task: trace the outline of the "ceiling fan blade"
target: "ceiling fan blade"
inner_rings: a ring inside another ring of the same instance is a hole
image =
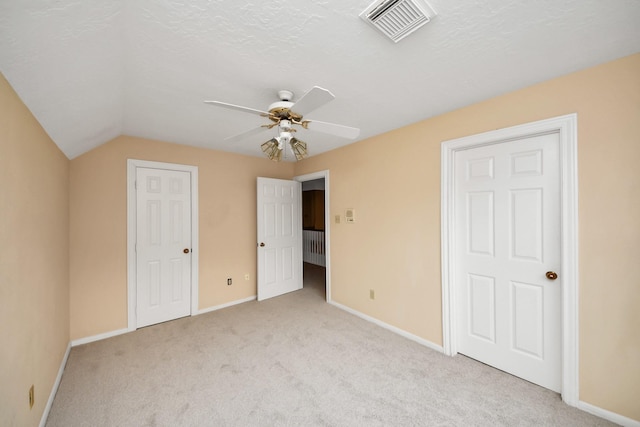
[[[250,130],[225,138],[225,141],[236,142],[243,140],[249,137],[260,133],[267,130],[267,128],[262,126],[259,127],[250,129]]]
[[[251,108],[218,101],[204,101],[204,103],[218,106],[239,111],[263,116],[264,115],[269,115],[269,113],[267,112]]]
[[[290,109],[299,115],[303,116],[333,100],[335,97],[331,92],[318,86],[315,86],[302,96]]]
[[[310,120],[305,122],[305,128],[311,130],[334,135],[344,138],[351,139],[356,139],[360,133],[360,129],[352,127],[337,124],[318,121]]]

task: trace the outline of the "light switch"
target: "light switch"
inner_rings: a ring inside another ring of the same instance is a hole
[[[335,222],[336,224],[340,224],[340,220],[341,220],[339,213],[338,215],[335,215]]]

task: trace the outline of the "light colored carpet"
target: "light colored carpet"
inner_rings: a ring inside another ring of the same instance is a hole
[[[251,302],[195,317],[176,320],[105,340],[73,348],[46,426],[435,426],[599,426],[612,425],[604,420],[565,405],[556,394],[462,356],[447,357],[325,303],[320,270],[306,266],[305,289],[262,302]]]

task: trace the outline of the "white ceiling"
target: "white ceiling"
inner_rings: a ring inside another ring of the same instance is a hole
[[[0,5],[0,70],[54,141],[70,159],[123,134],[263,157],[259,144],[272,136],[269,132],[230,144],[223,139],[264,123],[264,118],[204,104],[202,100],[219,100],[262,110],[277,99],[277,90],[290,89],[299,97],[316,84],[332,91],[337,99],[304,117],[361,128],[360,140],[522,87],[640,51],[640,0],[430,0],[438,15],[431,22],[395,45],[358,17],[373,0],[1,0]],[[308,143],[311,156],[353,142],[304,129],[295,135]]]

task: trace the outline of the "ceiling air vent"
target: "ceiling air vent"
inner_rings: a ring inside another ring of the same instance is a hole
[[[395,42],[399,41],[416,30],[423,25],[429,22],[436,14],[429,4],[422,0],[387,0],[382,2],[377,1],[373,3],[359,15],[360,17]]]

